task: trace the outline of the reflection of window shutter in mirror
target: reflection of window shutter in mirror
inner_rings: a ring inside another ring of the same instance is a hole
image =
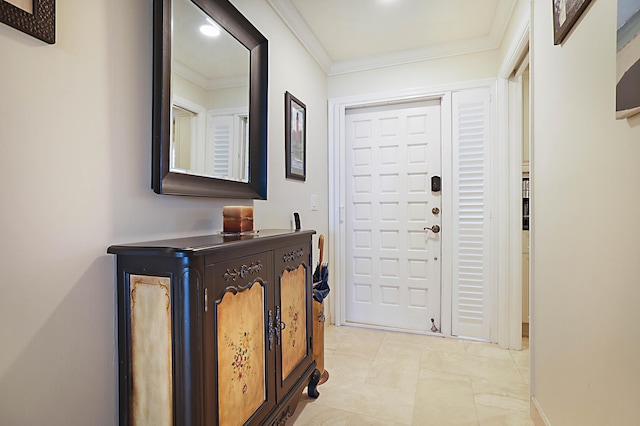
[[[236,160],[234,164],[234,176],[239,179],[244,181],[248,181],[248,169],[247,165],[249,156],[248,131],[248,116],[245,114],[241,114],[236,117],[237,125],[237,135],[234,143],[237,147],[235,156]]]
[[[231,149],[232,151],[231,143],[233,136],[232,132],[233,116],[225,115],[227,116],[210,116],[208,121],[207,142],[206,159],[207,157],[207,173],[217,177],[220,176],[230,176]]]
[[[490,216],[490,140],[491,136],[490,97],[489,89],[478,89],[454,93],[452,98],[453,116],[453,223],[452,238],[454,247],[452,297],[452,335],[489,339],[491,311],[490,278],[491,237]]]

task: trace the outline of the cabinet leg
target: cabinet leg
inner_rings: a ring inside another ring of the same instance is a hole
[[[317,386],[319,382],[321,377],[321,372],[317,369],[315,369],[310,377],[310,381],[308,387],[308,396],[312,397],[313,398],[318,398],[319,394],[317,390]]]

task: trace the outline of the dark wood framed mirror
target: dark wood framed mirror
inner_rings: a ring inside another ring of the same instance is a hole
[[[222,198],[267,199],[267,124],[268,40],[227,0],[154,0],[154,31],[152,140],[152,189],[159,194],[196,196]],[[206,32],[202,25],[222,34],[221,41],[208,43],[198,39],[195,33]]]

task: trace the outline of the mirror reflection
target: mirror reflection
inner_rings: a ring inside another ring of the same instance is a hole
[[[171,77],[172,96],[169,168],[171,172],[203,176],[248,183],[249,129],[249,50],[239,42],[198,7],[189,0],[173,0],[172,58]]]

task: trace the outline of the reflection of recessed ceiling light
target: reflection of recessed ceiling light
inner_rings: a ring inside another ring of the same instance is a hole
[[[211,37],[216,37],[220,35],[220,29],[214,26],[210,25],[204,25],[200,26],[200,32],[205,35]]]

